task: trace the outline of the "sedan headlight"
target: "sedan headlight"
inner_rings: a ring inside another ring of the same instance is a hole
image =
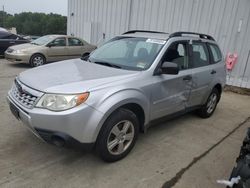
[[[22,51],[20,50],[14,50],[13,53],[18,54],[22,53]]]
[[[38,102],[36,106],[36,107],[45,108],[49,110],[56,111],[61,111],[70,109],[81,104],[86,101],[89,95],[89,94],[87,91],[86,93],[70,95],[54,94],[44,94]]]

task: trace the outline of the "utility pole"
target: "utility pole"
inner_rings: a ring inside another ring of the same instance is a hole
[[[3,23],[2,24],[4,29],[5,18],[5,16],[4,13],[5,15],[4,8],[4,4],[3,6],[3,15],[2,20],[3,18]]]

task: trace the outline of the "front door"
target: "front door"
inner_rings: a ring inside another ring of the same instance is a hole
[[[154,76],[154,82],[151,97],[152,102],[151,115],[151,120],[155,119],[171,114],[184,110],[189,99],[192,83],[192,70],[188,68],[189,59],[187,51],[188,41],[179,41],[171,44],[167,50],[161,61],[161,63],[166,61],[178,64],[180,70],[179,74],[175,75],[169,75],[163,74]]]
[[[51,42],[48,46],[51,46],[49,47],[48,47],[47,51],[48,57],[48,61],[58,61],[63,60],[68,58],[68,52],[66,42],[66,38],[64,37],[60,37],[58,38],[57,38]]]

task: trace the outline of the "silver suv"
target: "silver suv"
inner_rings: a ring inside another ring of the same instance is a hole
[[[215,41],[211,36],[203,34],[186,32],[178,32],[170,34],[158,32],[134,30],[125,33],[112,39],[83,59],[74,59],[43,66],[22,72],[16,79],[7,96],[12,113],[25,124],[36,135],[46,141],[60,146],[75,143],[80,143],[85,146],[94,146],[103,160],[111,162],[119,160],[126,156],[134,146],[139,133],[144,131],[157,120],[195,110],[202,118],[207,118],[212,115],[220,98],[225,83],[226,73],[221,51]]]

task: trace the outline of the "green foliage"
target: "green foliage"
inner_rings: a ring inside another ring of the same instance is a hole
[[[56,14],[52,14],[52,13],[48,14],[40,13],[25,12],[18,14],[12,15],[5,13],[7,12],[0,11],[0,27],[8,28],[15,27],[16,27],[18,33],[20,34],[29,35],[33,35],[42,36],[48,34],[66,34],[67,24],[67,17]]]

